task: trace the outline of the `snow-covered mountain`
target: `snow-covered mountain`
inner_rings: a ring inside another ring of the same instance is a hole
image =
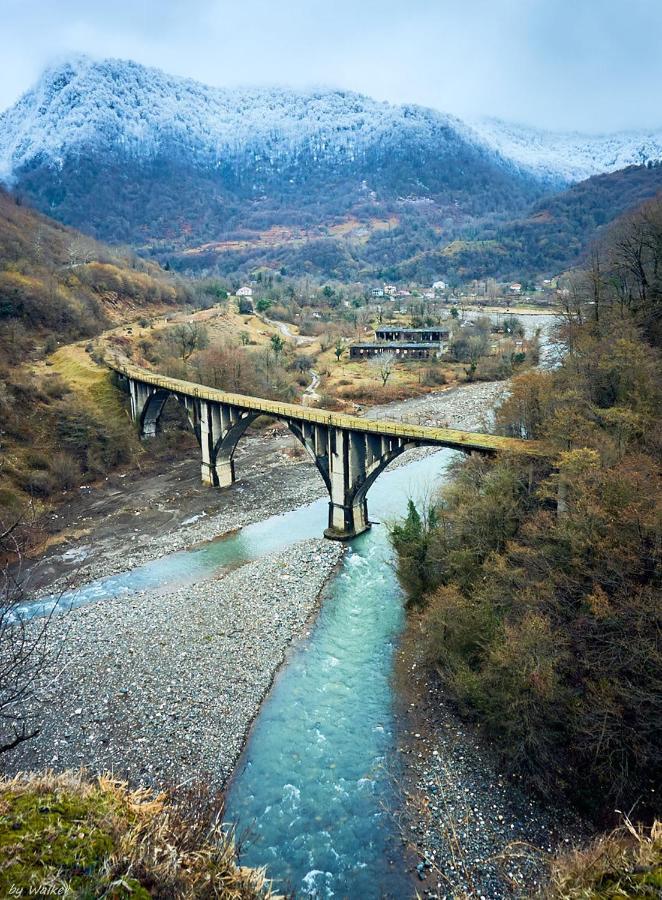
[[[420,106],[395,106],[347,91],[213,88],[131,62],[78,57],[48,69],[34,87],[0,117],[0,178],[48,214],[105,239],[148,244],[165,239],[191,243],[213,240],[238,229],[263,230],[275,225],[304,225],[393,214],[395,205],[427,204],[437,222],[457,223],[477,216],[510,213],[525,206],[543,190],[534,177],[484,144],[461,120]]]
[[[38,163],[61,167],[69,156],[84,154],[97,147],[141,158],[154,158],[164,151],[179,152],[202,164],[222,165],[235,157],[248,158],[258,168],[310,154],[315,161],[356,162],[373,147],[414,141],[439,144],[439,153],[447,151],[449,142],[461,142],[490,152],[499,165],[509,162],[546,180],[569,182],[662,158],[662,130],[605,135],[557,134],[488,118],[465,123],[455,117],[414,105],[396,106],[347,91],[324,90],[303,92],[283,89],[217,89],[124,60],[95,61],[80,55],[45,71],[38,83],[11,108],[0,115],[0,180],[9,182],[24,168]]]
[[[131,62],[111,59],[99,61],[80,56],[47,70],[35,87],[26,93],[15,106],[0,115],[0,177],[7,181],[23,168],[38,162],[61,167],[68,156],[88,153],[95,147],[143,158],[154,158],[164,151],[178,152],[199,163],[221,165],[229,159],[250,157],[255,166],[274,164],[280,159],[312,154],[314,160],[356,161],[373,147],[406,139],[439,143],[441,152],[452,139],[471,141],[473,136],[459,119],[417,106],[395,106],[347,91],[325,90],[302,92],[284,89],[227,89],[210,87]]]
[[[481,118],[470,123],[474,131],[485,144],[523,168],[544,179],[578,182],[595,175],[617,171],[629,166],[662,160],[662,128],[651,131],[622,132],[611,134],[556,133],[513,124],[494,118]]]
[[[591,175],[662,157],[662,134],[601,137],[559,136],[486,120],[469,125],[452,116],[416,105],[393,105],[350,92],[329,89],[302,91],[273,88],[216,89],[128,61],[76,57],[48,69],[30,91],[0,116],[0,179],[44,212],[99,238],[150,248],[163,257],[208,245],[244,246],[243,242],[283,232],[305,241],[305,264],[331,272],[348,270],[347,253],[354,271],[364,264],[392,266],[402,259],[466,234],[466,227],[487,234],[495,223],[519,218],[542,196]],[[333,226],[357,221],[368,228],[370,239],[361,251],[333,239]],[[278,248],[270,250],[269,264],[282,267],[284,256]]]

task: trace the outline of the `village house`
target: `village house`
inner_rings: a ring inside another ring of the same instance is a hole
[[[447,286],[445,281],[441,280],[436,280],[432,285],[432,289],[435,291],[441,292],[445,291]]]
[[[397,286],[390,284],[384,284],[384,294],[391,297],[396,296],[397,292]]]
[[[520,283],[512,283],[509,287],[510,294],[511,293],[516,294],[520,294],[522,290],[522,284]]]
[[[237,290],[236,295],[238,297],[244,297],[251,298],[253,294],[252,288],[247,286],[242,286]]]

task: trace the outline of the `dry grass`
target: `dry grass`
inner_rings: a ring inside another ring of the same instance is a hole
[[[650,829],[634,826],[626,819],[624,826],[609,834],[601,837],[586,849],[574,851],[557,857],[552,866],[550,885],[546,894],[547,900],[616,900],[620,898],[661,898],[662,894],[662,822],[656,821]]]
[[[437,365],[438,370],[444,374],[445,385],[426,385],[426,372],[436,365],[432,360],[411,361],[396,364],[385,388],[382,384],[379,375],[364,361],[350,361],[346,355],[338,364],[331,350],[316,358],[316,369],[323,373],[323,392],[338,398],[371,406],[377,404],[410,398],[441,390],[456,383],[461,380],[460,367],[452,364]]]
[[[220,812],[202,791],[175,800],[162,793],[157,795],[145,789],[132,791],[108,775],[91,778],[82,772],[46,773],[22,775],[0,782],[0,897],[52,894],[77,898],[110,898],[220,898],[224,900],[250,900],[274,897],[262,871],[237,867],[233,841],[221,828]]]

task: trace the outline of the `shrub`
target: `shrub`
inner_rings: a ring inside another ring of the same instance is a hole
[[[49,468],[49,459],[45,454],[37,450],[28,450],[24,456],[24,460],[27,467],[36,470],[47,471]]]
[[[424,370],[422,378],[422,383],[424,386],[431,387],[445,385],[447,382],[447,378],[445,373],[441,368],[430,366]]]
[[[410,507],[407,518],[393,529],[392,538],[398,554],[398,574],[411,602],[423,606],[426,650],[462,712],[476,718],[508,767],[529,777],[540,789],[562,791],[596,816],[635,806],[640,817],[654,816],[662,775],[662,746],[658,728],[662,715],[662,665],[660,597],[661,541],[659,493],[659,411],[662,407],[659,355],[621,320],[575,334],[575,351],[553,372],[531,372],[517,378],[496,419],[505,433],[547,440],[549,459],[533,465],[515,457],[488,462],[471,459],[456,467],[436,502],[436,520],[431,523]]]
[[[104,775],[91,779],[81,773],[23,775],[0,782],[0,894],[4,897],[57,893],[81,900],[90,897],[131,897],[140,900],[156,897],[218,898],[222,900],[251,900],[270,897],[262,872],[237,867],[232,839],[222,832],[220,811],[199,792],[180,799],[143,790],[129,791],[126,785]]]
[[[54,454],[50,462],[49,468],[55,485],[61,490],[71,490],[80,484],[81,476],[81,469],[79,463],[70,454],[63,452],[59,452]]]
[[[52,374],[42,381],[42,388],[44,392],[49,399],[60,399],[70,392],[69,384],[60,376],[56,374]]]
[[[626,824],[609,834],[599,838],[588,848],[565,853],[557,857],[552,864],[550,883],[545,893],[546,900],[610,900],[618,898],[637,898],[641,900],[659,898],[662,892],[662,822],[656,820],[651,828],[634,827],[626,819]]]
[[[16,516],[24,504],[20,495],[15,491],[7,487],[0,487],[0,510],[11,519]]]
[[[18,485],[31,496],[39,498],[46,498],[52,495],[56,489],[56,485],[49,471],[32,470],[21,474],[17,480]]]
[[[44,343],[43,350],[45,356],[49,356],[57,350],[59,343],[55,335],[51,334],[46,339]]]

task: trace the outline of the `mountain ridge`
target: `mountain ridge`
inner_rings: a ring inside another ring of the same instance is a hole
[[[523,209],[544,190],[539,182],[481,144],[459,120],[419,106],[394,106],[352,93],[327,90],[304,93],[283,89],[214,89],[127,61],[78,59],[51,69],[14,107],[0,115],[0,170],[15,189],[46,213],[104,240],[153,247],[166,241],[181,246],[228,238],[236,229],[337,222],[354,213],[361,218],[387,215],[404,204],[429,204],[414,215],[452,223]]]
[[[35,86],[0,116],[0,175],[7,180],[15,170],[44,155],[58,166],[65,151],[87,146],[110,127],[120,128],[121,147],[149,158],[169,139],[189,137],[188,152],[196,151],[205,162],[221,163],[224,154],[259,149],[263,155],[309,147],[321,158],[333,151],[350,156],[361,152],[365,142],[388,139],[405,121],[423,131],[453,129],[469,141],[473,139],[472,131],[457,117],[415,104],[393,105],[358,93],[327,88],[305,91],[283,88],[232,88],[212,87],[127,60],[107,59],[96,62],[89,57],[79,56],[47,69]]]
[[[630,166],[660,161],[662,157],[662,126],[656,129],[644,129],[592,134],[573,131],[550,131],[488,117],[469,120],[470,126],[484,142],[495,149],[505,157],[544,178],[560,178],[569,182],[579,182],[596,175],[606,174],[624,169]]]
[[[301,90],[279,87],[213,87],[128,60],[112,59],[95,60],[85,55],[75,55],[46,69],[37,83],[10,108],[0,113],[0,180],[10,184],[16,170],[38,159],[47,159],[57,167],[66,153],[84,147],[114,124],[120,131],[118,144],[124,152],[148,155],[158,152],[159,141],[182,140],[184,123],[189,128],[187,152],[196,152],[207,161],[220,165],[226,153],[257,151],[256,165],[264,161],[259,154],[293,152],[308,144],[322,158],[335,148],[335,152],[351,156],[362,151],[367,124],[373,141],[388,139],[403,121],[415,119],[419,129],[451,128],[462,139],[495,155],[500,161],[550,182],[569,182],[662,158],[662,128],[601,134],[548,131],[489,117],[464,120],[450,114],[415,104],[394,105],[351,91],[328,88]],[[148,91],[150,109],[140,102],[140,92]],[[191,132],[191,119],[197,119],[201,127]],[[85,110],[85,115],[72,115],[72,109]],[[85,105],[85,93],[93,99]]]
[[[274,267],[366,277],[420,267],[430,253],[447,266],[451,247],[454,263],[473,253],[478,264],[461,265],[462,271],[485,271],[481,260],[491,245],[494,271],[504,268],[502,244],[526,267],[531,246],[542,271],[550,267],[542,256],[548,237],[555,243],[554,264],[570,258],[558,245],[570,234],[578,247],[572,227],[533,228],[527,223],[537,204],[581,182],[572,181],[586,171],[599,176],[625,160],[662,158],[662,136],[629,134],[603,137],[558,136],[497,122],[474,127],[452,116],[414,105],[396,106],[351,92],[325,88],[302,92],[285,88],[214,88],[129,61],[76,57],[50,68],[30,91],[0,117],[0,175],[18,195],[46,214],[107,242],[126,244],[185,268],[244,267],[259,262]],[[657,174],[612,181],[617,194],[635,199],[657,182]],[[600,198],[605,222],[623,206]],[[278,238],[280,233],[295,235],[288,247]],[[596,197],[593,185],[577,197]],[[568,208],[578,210],[572,196]]]

